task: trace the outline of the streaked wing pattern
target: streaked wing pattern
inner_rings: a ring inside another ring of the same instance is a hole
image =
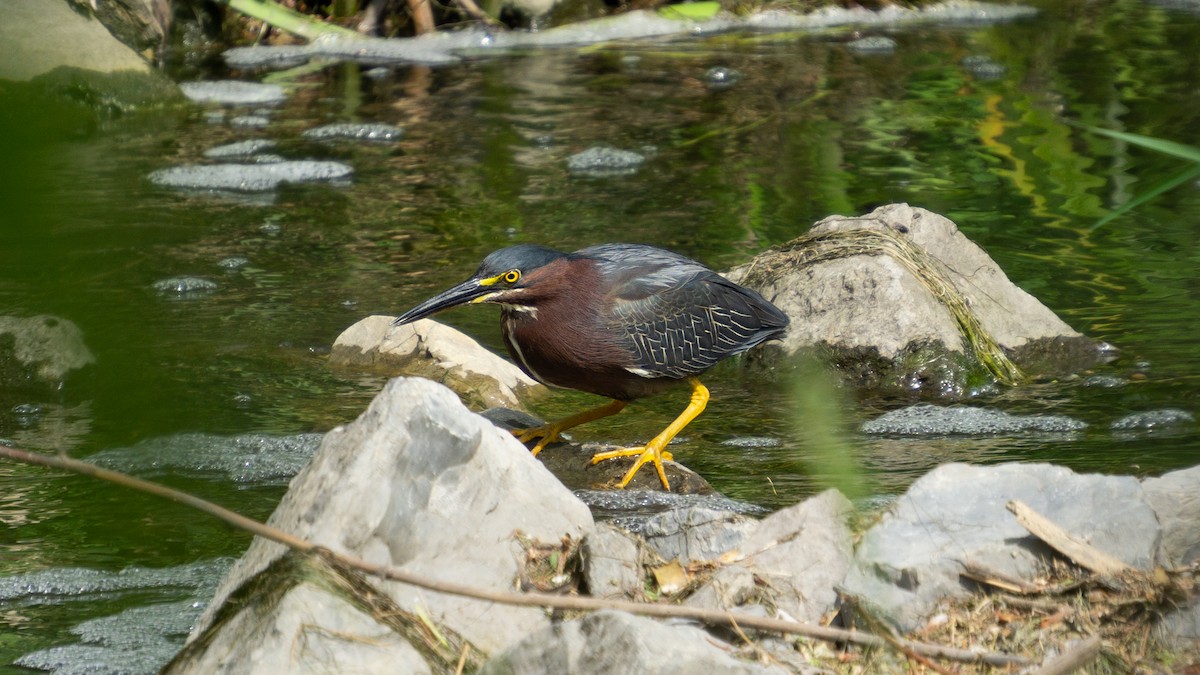
[[[663,250],[624,247],[612,256],[605,246],[598,246],[581,252],[601,259],[601,268],[613,284],[613,304],[607,323],[616,332],[624,332],[626,343],[639,367],[633,371],[645,377],[678,379],[701,373],[722,359],[747,350],[768,339],[779,335],[787,325],[786,317],[755,293],[736,285],[688,258],[680,256],[664,261]]]

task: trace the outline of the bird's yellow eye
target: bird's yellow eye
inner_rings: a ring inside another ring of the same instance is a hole
[[[506,272],[502,275],[502,280],[506,283],[510,284],[514,283],[520,279],[521,274],[519,270],[514,269]]]

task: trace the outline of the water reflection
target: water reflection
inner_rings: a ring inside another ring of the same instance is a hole
[[[1083,332],[1121,347],[1121,359],[1096,373],[1120,379],[1126,387],[1083,387],[1084,377],[999,391],[970,402],[1022,414],[1066,414],[1090,423],[1080,434],[907,439],[865,437],[856,425],[913,400],[850,392],[845,401],[846,437],[865,483],[879,494],[894,494],[938,462],[1056,461],[1081,471],[1154,473],[1195,463],[1200,445],[1194,426],[1165,433],[1113,434],[1107,426],[1129,412],[1192,407],[1200,397],[1198,189],[1184,185],[1098,231],[1090,228],[1098,216],[1178,171],[1178,162],[1081,132],[1066,119],[1200,145],[1200,71],[1188,46],[1200,42],[1200,17],[1130,0],[1048,3],[1037,20],[998,26],[900,31],[892,55],[856,54],[836,35],[723,35],[699,42],[629,44],[509,55],[446,67],[399,67],[383,72],[343,64],[305,75],[265,129],[240,129],[195,107],[109,122],[96,133],[20,152],[0,241],[0,299],[8,316],[56,315],[76,323],[97,359],[51,395],[4,397],[0,436],[33,447],[87,456],[121,447],[128,464],[168,480],[259,518],[269,515],[282,490],[279,477],[236,485],[229,467],[208,475],[186,470],[186,453],[165,441],[194,431],[210,437],[322,432],[359,415],[383,378],[330,372],[323,355],[340,331],[366,315],[394,313],[467,276],[483,255],[510,242],[533,241],[570,251],[603,241],[638,241],[674,249],[721,269],[796,235],[825,215],[862,213],[883,202],[904,201],[946,214],[995,258],[1008,275]],[[85,480],[0,466],[0,561],[6,574],[66,568],[168,567],[242,552],[247,539],[174,507]],[[769,507],[789,505],[840,478],[813,466],[810,446],[795,434],[796,400],[783,380],[721,367],[707,380],[715,399],[674,453],[729,496]],[[152,170],[199,162],[213,146],[269,138],[280,157],[339,161],[355,167],[349,186],[282,186],[257,203],[170,191],[148,183]],[[640,403],[604,424],[579,429],[578,437],[624,444],[649,437],[679,411],[680,399],[668,395]],[[73,614],[27,605],[7,624],[21,653],[72,641]],[[596,145],[652,152],[634,175],[597,180],[570,176],[566,158]],[[315,143],[301,137],[307,128],[343,121],[384,123],[406,129],[395,144]],[[153,282],[179,276],[212,277],[220,287],[183,303],[153,292]],[[500,352],[495,314],[482,310],[445,317]],[[537,413],[549,418],[596,402],[567,392],[540,404]],[[714,66],[742,74],[734,86],[714,90],[704,79]],[[984,78],[963,64],[971,56],[988,57],[1006,72]],[[36,419],[22,421],[11,407],[32,401],[43,407]],[[232,257],[250,261],[230,272],[219,263]],[[88,616],[113,614],[100,600]],[[19,656],[0,644],[0,663]]]

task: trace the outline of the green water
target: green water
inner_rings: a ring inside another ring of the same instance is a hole
[[[949,216],[1020,284],[1080,331],[1121,348],[1121,359],[1100,371],[1123,379],[1127,386],[1104,390],[1067,379],[985,394],[970,402],[1014,412],[1067,414],[1089,423],[1089,430],[1068,436],[903,440],[863,438],[855,426],[910,399],[844,390],[837,410],[862,484],[872,493],[893,494],[940,461],[1057,461],[1078,470],[1151,474],[1198,463],[1200,444],[1194,425],[1165,434],[1114,435],[1107,425],[1126,413],[1170,407],[1199,412],[1200,188],[1187,184],[1094,232],[1089,229],[1107,210],[1182,170],[1181,162],[1085,134],[1064,119],[1200,145],[1200,18],[1195,14],[1121,1],[1047,5],[1039,18],[1008,25],[899,30],[894,55],[855,55],[843,47],[844,34],[733,37],[503,56],[435,70],[402,67],[378,79],[353,66],[333,66],[305,78],[264,131],[246,131],[207,122],[202,108],[186,106],[115,119],[93,129],[48,125],[68,138],[30,140],[6,158],[0,237],[0,315],[52,314],[77,323],[97,361],[55,390],[22,386],[0,393],[0,436],[30,449],[85,456],[188,432],[219,434],[320,432],[355,418],[382,384],[382,378],[331,371],[324,362],[328,347],[342,330],[367,314],[395,314],[470,273],[487,252],[511,242],[538,242],[570,250],[603,241],[640,241],[678,250],[722,269],[796,235],[825,215],[862,213],[887,202],[906,201]],[[74,567],[116,571],[132,565],[156,568],[239,554],[249,539],[188,510],[82,478],[0,463],[0,576]],[[828,421],[804,418],[789,378],[750,375],[722,366],[707,378],[715,399],[674,453],[727,494],[771,507],[790,504],[822,488],[839,470],[813,458],[800,431]],[[195,161],[209,147],[254,136],[279,139],[281,155],[337,158],[356,167],[353,185],[286,187],[270,205],[164,190],[145,180],[151,170]],[[82,602],[40,603],[0,599],[0,665],[28,651],[75,640],[69,629],[80,621],[163,598],[101,595]],[[164,470],[153,477],[264,519],[284,490],[279,481],[257,485],[198,470]],[[650,437],[679,410],[687,394],[641,402],[612,421],[579,430],[579,437],[623,443]],[[296,140],[303,129],[329,121],[379,121],[406,127],[407,136],[395,145],[314,145]],[[571,177],[566,157],[596,144],[654,151],[637,175],[603,179]],[[468,308],[441,317],[499,350],[499,332],[493,308]],[[208,295],[179,299],[154,292],[153,282],[180,274],[206,277],[221,286]],[[976,80],[959,63],[967,55],[988,55],[1008,69],[998,80]],[[731,89],[711,90],[702,77],[712,65],[738,69],[744,77]],[[596,401],[567,392],[535,411],[550,417]],[[249,266],[229,273],[216,264],[230,255],[249,258]],[[32,421],[11,411],[25,402],[43,406]],[[735,442],[748,436],[773,439],[767,447]]]

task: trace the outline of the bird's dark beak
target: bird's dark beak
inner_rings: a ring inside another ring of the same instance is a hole
[[[473,277],[425,301],[396,318],[393,323],[394,326],[403,325],[430,316],[446,309],[466,304],[483,302],[498,289],[480,282],[480,279]]]

